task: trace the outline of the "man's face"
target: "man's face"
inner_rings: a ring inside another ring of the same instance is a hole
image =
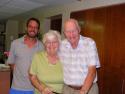
[[[66,23],[65,24],[64,30],[65,29],[64,33],[66,37],[71,44],[73,44],[77,42],[78,42],[79,38],[79,32],[80,32],[76,26],[77,25],[73,22],[70,22],[70,21]]]
[[[31,20],[28,25],[27,28],[27,35],[31,38],[35,38],[38,34],[39,31],[37,22],[33,20]]]

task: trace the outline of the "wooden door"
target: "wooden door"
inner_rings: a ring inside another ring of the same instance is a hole
[[[125,4],[121,4],[123,5],[118,5],[106,7],[99,8],[86,10],[82,11],[75,12],[71,13],[71,18],[74,18],[78,20],[81,26],[81,33],[82,35],[90,37],[94,39],[97,45],[98,53],[99,51],[99,56],[101,64],[101,68],[98,71],[98,82],[99,86],[100,94],[125,94],[125,87],[124,83],[125,79]]]

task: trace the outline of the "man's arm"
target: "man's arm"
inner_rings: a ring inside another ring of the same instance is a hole
[[[9,65],[11,70],[13,71],[15,66],[15,64],[7,64]]]
[[[80,94],[87,94],[92,85],[96,75],[96,67],[94,66],[89,66],[88,69],[88,73],[83,85],[80,91]]]
[[[6,54],[8,58],[7,59],[6,64],[9,65],[12,71],[14,70],[15,62],[15,57],[16,59],[15,54],[15,43],[13,41],[11,44],[10,51],[6,53],[4,54]]]

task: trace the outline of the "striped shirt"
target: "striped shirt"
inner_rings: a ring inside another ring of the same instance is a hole
[[[24,42],[24,37],[20,38],[15,40],[11,43],[10,54],[7,61],[8,64],[15,64],[13,76],[12,87],[14,89],[21,90],[25,90],[25,91],[29,90],[33,90],[33,87],[29,79],[29,77],[28,73],[29,67],[31,63],[33,55],[38,51],[39,51],[43,49],[42,43],[39,41],[37,41],[37,42],[33,48],[28,48],[26,44]]]
[[[61,60],[63,64],[64,72],[64,80],[65,84],[71,85],[80,86],[83,84],[86,77],[88,73],[88,68],[89,66],[93,66],[93,65],[97,67],[95,68],[99,68],[100,66],[100,64],[98,56],[95,42],[91,39],[86,37],[80,36],[80,39],[78,45],[76,49],[73,49],[70,44],[65,38],[64,42],[63,40],[60,48],[60,54]],[[97,74],[94,80],[95,83],[97,80]]]

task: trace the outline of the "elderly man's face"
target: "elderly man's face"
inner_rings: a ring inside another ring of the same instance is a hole
[[[66,23],[65,24],[64,30],[65,29],[64,33],[66,37],[71,44],[73,44],[77,42],[78,42],[79,38],[80,33],[79,35],[80,30],[79,32],[78,27],[75,26],[77,25],[73,22],[68,22]]]

